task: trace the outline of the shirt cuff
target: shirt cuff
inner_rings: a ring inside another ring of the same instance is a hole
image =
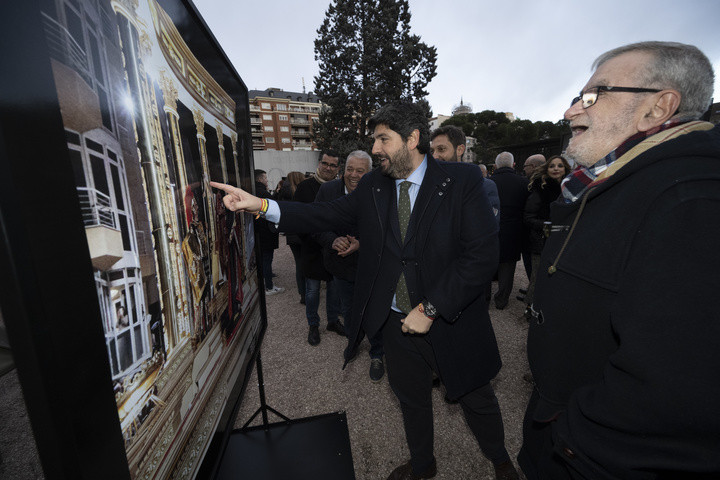
[[[278,204],[276,201],[268,199],[268,209],[265,215],[265,218],[268,222],[278,224],[280,220],[281,212]]]

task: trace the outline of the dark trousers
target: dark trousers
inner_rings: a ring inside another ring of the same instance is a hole
[[[263,249],[261,253],[262,253],[262,268],[264,280],[265,288],[269,290],[274,287],[273,281],[272,262],[273,264],[274,250],[272,249]]]
[[[334,277],[335,284],[341,304],[341,310],[347,326],[352,317],[354,290],[355,283],[338,277]],[[369,355],[371,359],[382,359],[384,353],[382,337],[382,330],[379,330],[372,338],[368,338],[370,345]],[[360,340],[365,334],[361,332]]]
[[[518,457],[518,462],[528,480],[570,480],[574,478],[581,478],[579,474],[574,477],[566,467],[565,463],[553,449],[552,430],[552,423],[548,422],[541,423],[533,420],[532,415],[535,410],[539,397],[536,389],[532,395],[527,408],[523,424],[523,444]]]
[[[299,244],[297,245],[289,245],[293,255],[295,263],[295,270],[296,282],[299,295],[304,298],[305,296],[305,278],[302,273],[301,268],[301,245]]]
[[[498,282],[498,290],[495,296],[495,303],[497,307],[504,308],[508,303],[513,287],[514,276],[517,262],[513,261],[514,262],[504,262],[499,264],[497,272]]]
[[[418,473],[426,471],[434,461],[433,447],[434,439],[432,403],[432,383],[433,371],[438,372],[432,345],[426,335],[412,335],[401,333],[401,314],[391,312],[385,325],[382,330],[389,383],[400,403],[408,446],[410,451],[413,470]],[[497,399],[489,383],[470,392],[459,399],[468,425],[475,437],[484,455],[496,464],[510,460],[504,444],[504,432],[501,414]]]

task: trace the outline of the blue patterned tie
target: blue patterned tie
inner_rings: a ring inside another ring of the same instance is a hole
[[[400,182],[400,190],[398,208],[398,217],[402,243],[404,244],[406,234],[411,214],[411,205],[409,192],[412,182],[406,181]],[[410,303],[409,295],[404,275],[401,273],[396,289],[396,306],[406,314],[412,309]]]

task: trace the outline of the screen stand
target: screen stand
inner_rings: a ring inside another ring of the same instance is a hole
[[[268,416],[268,410],[289,424],[293,421],[277,411],[268,405],[267,406],[264,387],[264,381],[261,357],[261,353],[258,353],[256,363],[258,381],[260,401],[261,404],[259,408],[243,426],[240,430],[246,430],[255,418],[260,414],[262,414],[263,426],[266,431],[269,427]]]

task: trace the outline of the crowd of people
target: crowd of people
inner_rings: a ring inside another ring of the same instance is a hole
[[[319,344],[317,291],[326,280],[328,329],[346,337],[345,363],[353,359],[364,336],[370,338],[373,382],[386,375],[401,409],[410,458],[389,473],[388,480],[433,479],[440,468],[433,454],[432,387],[438,380],[444,384],[448,400],[459,403],[482,454],[493,463],[497,480],[520,478],[505,446],[501,408],[490,383],[502,366],[488,310],[491,300],[500,311],[511,301],[515,268],[521,258],[529,281],[520,296],[529,325],[527,351],[534,386],[523,423],[523,443],[517,462],[528,480],[720,478],[720,323],[713,298],[720,287],[720,128],[700,120],[711,103],[715,75],[707,57],[694,46],[667,42],[640,42],[609,51],[596,59],[591,77],[565,113],[573,136],[562,155],[530,155],[519,169],[511,152],[497,154],[493,173],[462,161],[466,138],[457,127],[442,127],[430,133],[422,107],[405,101],[384,106],[369,121],[377,169],[367,151],[347,154],[344,174],[339,179],[340,153],[322,151],[316,174],[302,181],[287,179],[276,202],[232,186],[216,183],[229,210],[253,212],[266,222],[256,227],[300,236],[298,290],[307,308],[310,346]],[[272,293],[272,270],[263,262],[266,291]],[[490,286],[495,278],[498,289],[493,298]]]

